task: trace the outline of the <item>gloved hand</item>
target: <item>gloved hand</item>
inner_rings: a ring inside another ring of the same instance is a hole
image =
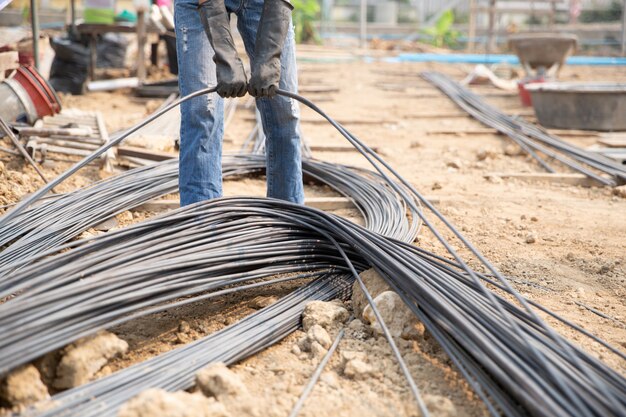
[[[265,0],[263,10],[256,37],[254,56],[251,66],[251,78],[248,87],[248,92],[254,97],[273,97],[279,88],[280,74],[280,57],[289,28],[293,7],[287,0]]]
[[[209,40],[215,52],[213,59],[216,65],[217,81],[217,93],[222,97],[241,97],[246,94],[247,86],[247,79],[243,65],[236,51],[236,49],[230,29],[230,20],[223,0],[207,0],[199,4],[198,10],[200,14],[201,20]]]

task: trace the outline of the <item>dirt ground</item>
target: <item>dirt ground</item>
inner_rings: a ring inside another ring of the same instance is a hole
[[[301,87],[334,87],[337,91],[305,94],[370,146],[377,147],[386,160],[424,194],[437,201],[436,205],[503,274],[525,281],[514,285],[519,291],[626,352],[626,199],[613,195],[611,189],[599,187],[586,188],[566,184],[502,180],[489,175],[498,172],[516,173],[540,171],[537,165],[524,155],[515,155],[506,137],[493,134],[440,133],[484,128],[476,120],[457,116],[460,112],[451,101],[418,77],[422,70],[438,70],[461,80],[472,67],[431,64],[403,64],[354,60],[353,55],[333,53],[325,63],[303,59],[299,66]],[[301,413],[305,416],[418,416],[406,383],[385,340],[373,337],[357,323],[352,324]],[[210,333],[254,311],[257,298],[286,294],[295,286],[285,285],[225,297],[209,304],[192,305],[125,324],[113,330],[130,344],[129,352],[108,364],[99,374],[104,375]],[[279,344],[233,367],[246,383],[267,416],[287,416],[319,361],[298,354],[293,348],[302,333],[297,332]],[[433,416],[483,416],[487,411],[436,344],[425,335],[418,341],[400,341],[401,350],[422,393],[450,399],[456,411],[434,410]],[[103,111],[110,133],[134,124],[155,109],[159,101],[133,98],[122,92],[63,97],[64,106]],[[41,186],[32,169],[15,159],[3,156],[1,204],[10,203]],[[348,144],[328,125],[323,123],[308,109],[302,109],[302,132],[312,146]],[[566,67],[560,77],[564,80],[603,80],[626,81],[624,69],[579,67]],[[341,351],[364,351],[374,372],[363,380],[346,379],[341,370]],[[225,151],[237,151],[253,126],[252,111],[241,108],[227,129]],[[626,364],[609,351],[550,319],[555,328],[625,375]],[[515,93],[508,94],[489,86],[474,87],[485,99],[512,114],[529,115]],[[264,195],[263,178],[225,182],[226,195]],[[368,168],[367,161],[354,152],[313,152],[318,159]],[[84,171],[58,190],[66,191],[98,179],[98,170],[94,167]],[[432,233],[424,229],[415,244],[443,254]],[[565,138],[583,147],[595,144],[595,137]],[[325,187],[307,187],[307,196],[332,195]],[[52,178],[69,165],[60,162],[44,171]],[[150,213],[135,213],[132,222],[148,217]],[[314,54],[308,46],[303,53],[304,58]],[[338,213],[355,217],[355,212]]]

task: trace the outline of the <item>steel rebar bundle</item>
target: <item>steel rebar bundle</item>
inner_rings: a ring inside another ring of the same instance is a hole
[[[312,257],[306,266],[275,267],[263,269],[258,265],[260,258],[268,262],[297,262],[302,243],[286,241],[273,249],[278,254],[293,244],[295,256],[290,261],[288,257],[268,258],[267,253],[261,258],[253,251],[252,264],[237,263],[235,272],[226,275],[226,269],[213,268],[219,278],[209,279],[211,272],[198,267],[196,272],[177,275],[177,286],[172,286],[171,274],[165,283],[163,276],[178,268],[186,269],[193,265],[189,253],[205,264],[211,263],[200,247],[194,247],[192,253],[169,250],[174,259],[167,270],[161,267],[142,271],[143,275],[131,277],[126,267],[134,268],[132,259],[116,258],[111,252],[106,255],[114,263],[99,266],[115,277],[112,283],[96,274],[88,284],[73,277],[86,275],[86,264],[72,261],[73,268],[68,269],[42,262],[34,268],[26,268],[20,273],[7,274],[72,245],[59,246],[63,242],[114,213],[137,205],[154,196],[175,191],[177,184],[177,161],[173,160],[148,167],[136,169],[26,210],[4,229],[13,236],[25,229],[25,236],[0,253],[0,259],[7,259],[0,287],[3,297],[27,289],[16,301],[0,305],[0,327],[9,332],[1,343],[0,375],[6,371],[100,328],[110,327],[115,319],[130,320],[132,311],[204,291],[214,290],[230,283],[267,277],[275,274],[332,267],[333,263],[314,263]],[[309,176],[327,184],[353,201],[364,217],[366,228],[411,242],[418,233],[419,215],[408,211],[403,198],[390,189],[379,176],[365,170],[305,159],[304,172]],[[265,163],[261,155],[231,155],[224,158],[224,176],[261,172]],[[127,286],[119,298],[110,296],[120,287],[126,285],[131,278],[141,286],[148,286],[152,279],[159,279],[149,291],[142,288],[142,302],[129,297]],[[151,261],[163,248],[154,239],[143,251],[117,244],[116,248],[132,249],[133,257]],[[88,288],[102,295],[85,298],[81,289],[75,289],[79,297],[72,302],[71,291],[62,284],[75,280],[74,288]],[[91,310],[99,296],[103,303],[96,312]],[[173,234],[168,234],[163,243],[178,242]],[[96,261],[89,250],[78,257]],[[15,349],[19,339],[28,347]],[[47,224],[52,216],[57,218],[52,228]],[[74,307],[70,312],[62,309],[68,303]],[[160,225],[158,235],[163,237],[163,230],[169,230]],[[142,313],[165,308],[159,305]],[[224,253],[219,253],[220,261],[225,262]],[[215,250],[214,244],[202,248]],[[124,301],[129,301],[129,306],[122,308]],[[115,315],[106,308],[116,308]],[[57,281],[51,277],[65,277]],[[91,244],[86,249],[96,249]]]
[[[0,327],[5,332],[0,345],[0,374],[98,330],[172,307],[174,300],[187,297],[174,304],[184,304],[215,296],[208,292],[281,274],[293,273],[310,275],[319,270],[335,269],[341,260],[332,247],[310,234],[294,232],[281,221],[231,221],[229,216],[210,216],[183,209],[172,215],[162,216],[154,220],[107,234],[105,238],[86,239],[61,246],[58,250],[73,249],[64,255],[48,257],[23,268],[14,275],[18,282],[30,277],[28,289],[17,297],[0,305]],[[361,270],[367,266],[361,261],[356,261]]]
[[[191,252],[204,240],[213,240],[216,233],[228,241],[228,249],[221,252],[218,245],[202,254],[213,260],[221,256],[232,257],[245,264],[245,246],[258,239],[275,240],[275,234],[285,234],[276,244],[286,252],[272,253],[270,248],[260,248],[259,257],[287,256],[292,252],[287,242],[302,242],[303,246],[294,252],[301,255],[300,249],[345,271],[350,271],[354,276],[369,264],[375,267],[399,293],[440,344],[486,404],[493,415],[522,416],[620,416],[626,406],[626,381],[622,376],[560,336],[555,336],[538,324],[533,317],[498,294],[491,292],[501,310],[492,304],[491,297],[460,269],[425,255],[409,244],[379,235],[346,220],[317,210],[275,200],[244,198],[231,198],[201,203],[169,213],[155,220],[136,225],[108,236],[98,236],[87,242],[76,242],[73,249],[26,267],[33,273],[51,271],[45,278],[49,285],[66,294],[92,292],[90,288],[105,280],[104,276],[117,277],[121,271],[143,271],[151,264],[154,271],[164,270],[177,255],[170,258],[160,245],[170,238]],[[191,370],[179,371],[190,359],[181,353],[176,364],[169,362],[169,367],[178,370],[175,375],[139,365],[118,372],[111,381],[126,381],[122,387],[115,383],[97,381],[52,398],[58,411],[43,415],[94,415],[87,411],[104,412],[102,407],[121,403],[143,389],[156,386],[171,389],[174,382],[184,377],[185,384],[173,388],[188,388],[193,384],[192,369],[210,362],[195,362]],[[31,299],[31,321],[43,300],[55,299],[54,289],[40,287],[34,297],[24,297],[22,304]],[[84,289],[76,292],[76,282],[62,283],[69,270],[83,270]],[[146,254],[129,255],[129,246],[135,249],[142,243],[154,247],[154,254],[145,259]],[[178,266],[193,274],[202,274],[202,268],[182,258]],[[189,231],[191,240],[182,242],[179,234],[172,235],[171,228],[188,230],[192,221],[197,226]],[[16,341],[11,353],[12,358],[32,343]],[[120,280],[126,294],[133,285],[133,275]],[[175,285],[179,282],[177,274],[165,274],[165,285]],[[86,311],[75,310],[76,316],[85,316],[97,300],[87,299]],[[153,237],[167,224],[162,241]],[[21,333],[22,322],[7,331]],[[236,353],[240,347],[232,341],[228,348]],[[98,266],[121,265],[113,271]],[[570,392],[576,396],[577,402],[566,400]],[[210,352],[211,340],[201,349]],[[146,282],[139,290],[145,292],[150,283]],[[541,350],[542,357],[535,356],[533,349]],[[62,320],[70,328],[75,321]],[[68,307],[59,303],[61,310],[74,310]],[[311,245],[302,240],[304,236],[309,236]],[[115,293],[107,293],[102,296],[115,297]],[[219,270],[229,264],[218,264]],[[14,303],[11,313],[20,304]],[[78,407],[77,400],[87,408]],[[273,265],[282,262],[271,259]],[[112,238],[125,244],[111,242]],[[239,232],[225,231],[234,228]]]
[[[626,168],[613,160],[593,152],[588,151],[566,142],[557,137],[522,119],[509,116],[487,103],[478,95],[470,91],[444,74],[433,72],[425,72],[420,75],[439,89],[472,117],[506,135],[537,161],[541,166],[549,172],[555,172],[552,166],[548,164],[540,154],[557,161],[569,168],[585,175],[601,184],[613,186],[626,182]]]
[[[25,264],[32,258],[65,242],[94,226],[117,214],[140,205],[152,199],[178,191],[178,160],[172,160],[132,170],[117,176],[104,180],[70,193],[47,199],[28,209],[0,228],[0,246],[10,245],[0,253],[0,277],[4,277],[8,272]],[[420,221],[416,213],[411,213],[411,221],[406,221],[407,208],[404,199],[387,186],[380,176],[362,169],[327,163],[306,158],[303,162],[304,174],[330,187],[352,200],[362,215],[368,227],[380,233],[410,242],[417,234]],[[225,178],[237,175],[259,174],[264,171],[265,161],[263,155],[225,155],[223,159],[223,174]],[[0,298],[18,290],[9,280],[0,278]]]
[[[96,417],[114,417],[123,403],[147,388],[158,387],[171,391],[185,389],[194,385],[196,372],[213,362],[235,363],[274,344],[295,330],[300,326],[300,318],[306,304],[314,300],[328,301],[333,299],[344,298],[349,292],[351,281],[348,275],[326,274],[262,310],[247,317],[236,323],[210,335],[186,345],[129,367],[119,372],[54,396],[49,408],[44,411],[29,410],[24,415],[36,415],[40,417],[65,416]]]
[[[265,258],[280,257],[286,247],[286,259],[273,261],[272,266],[289,266],[308,256],[317,261],[316,269],[332,267],[339,271],[349,271],[359,283],[358,272],[369,265],[374,266],[397,292],[435,338],[486,405],[492,415],[527,416],[622,416],[626,407],[626,379],[558,334],[539,317],[535,309],[546,310],[522,297],[509,283],[444,216],[377,154],[311,102],[295,94],[279,91],[281,95],[300,101],[326,118],[370,163],[411,212],[419,216],[448,251],[451,260],[428,254],[405,242],[373,232],[343,219],[312,209],[274,200],[242,198],[199,203],[114,233],[57,247],[62,252],[36,261],[13,273],[14,282],[31,282],[26,290],[8,302],[17,316],[29,317],[29,309],[37,319],[52,320],[44,317],[48,302],[57,314],[67,315],[74,305],[83,306],[81,317],[97,309],[97,302],[90,308],[86,303],[123,279],[108,271],[112,268],[129,276],[130,300],[125,299],[124,283],[118,288],[121,303],[134,310],[134,297],[166,287],[174,270],[174,287],[179,273],[183,281],[194,274],[197,266],[244,273],[243,283],[252,270],[244,270],[259,257],[261,266],[253,272],[264,275]],[[61,401],[52,415],[70,415],[78,405],[71,400],[77,392],[83,397],[79,402],[92,410],[99,410],[127,399],[131,388],[167,386],[181,374],[186,374],[186,387],[193,382],[182,368],[189,367],[183,354],[168,365],[180,372],[159,378],[159,369],[130,367],[111,376],[126,384],[126,391],[110,386],[102,392],[95,390],[100,380],[53,398]],[[494,278],[479,274],[469,267],[452,245],[415,203],[418,199],[485,267]],[[59,181],[55,180],[0,221],[0,226],[8,222]],[[180,247],[167,242],[167,235],[159,235],[159,229],[166,222],[169,232],[179,230]],[[75,302],[56,304],[45,296],[54,289],[64,296],[72,295]],[[243,270],[231,270],[230,262],[240,257],[229,245],[243,250]],[[150,288],[133,288],[133,278],[153,277]],[[198,245],[214,264],[203,265],[192,250]],[[228,339],[220,342],[240,354],[239,346]],[[190,264],[176,260],[179,251],[189,258]],[[207,352],[214,346],[208,337],[203,346]],[[114,302],[108,311],[119,314]],[[255,345],[241,348],[255,352]],[[305,265],[301,273],[313,273]],[[45,279],[31,278],[45,273]],[[15,327],[11,329],[16,336],[20,330]],[[135,248],[143,253],[135,257]]]

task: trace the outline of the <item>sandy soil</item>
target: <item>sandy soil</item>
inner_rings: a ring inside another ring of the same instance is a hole
[[[469,130],[483,127],[471,118],[445,116],[459,112],[454,104],[418,77],[420,70],[439,70],[461,80],[469,67],[428,64],[403,64],[352,62],[330,63],[301,63],[300,80],[302,86],[321,85],[338,88],[338,92],[306,94],[368,144],[377,147],[388,162],[425,194],[438,199],[437,206],[502,272],[527,283],[514,284],[525,295],[626,351],[626,237],[625,199],[614,196],[609,188],[585,188],[567,185],[489,179],[488,174],[496,172],[532,172],[540,169],[525,155],[509,156],[504,152],[510,141],[505,137],[492,134],[428,134],[435,130]],[[386,342],[357,329],[350,329],[303,410],[304,416],[417,416],[406,384]],[[128,323],[113,330],[131,345],[128,353],[103,368],[103,375],[168,350],[212,332],[252,312],[255,298],[286,294],[294,285],[285,285],[226,297],[208,304],[196,304]],[[287,415],[317,364],[317,359],[303,358],[291,351],[301,334],[296,333],[272,348],[235,366],[269,417]],[[486,411],[439,348],[425,335],[416,342],[401,341],[401,349],[420,388],[426,394],[444,396],[453,402],[458,416],[482,416]],[[103,111],[110,132],[129,126],[157,107],[159,102],[131,99],[122,92],[93,94],[79,97],[63,97],[65,106]],[[2,204],[11,203],[41,185],[31,168],[10,157],[2,173]],[[346,143],[329,125],[312,122],[317,118],[309,109],[302,109],[303,133],[311,145],[337,145]],[[340,354],[342,350],[364,351],[376,372],[364,380],[356,381],[342,376]],[[626,80],[626,73],[609,68],[567,67],[561,75],[564,80]],[[239,109],[225,136],[234,142],[225,144],[226,151],[237,150],[253,126],[250,110]],[[555,322],[555,328],[626,375],[626,364],[599,346]],[[528,114],[515,95],[502,96],[494,87],[476,87],[489,101],[513,114]],[[262,178],[225,182],[226,194],[264,195]],[[315,158],[367,168],[367,161],[352,152],[315,152]],[[96,167],[87,169],[59,189],[65,191],[99,178]],[[444,253],[431,233],[424,230],[416,243],[427,249]],[[122,225],[148,218],[151,213],[135,212],[134,216],[121,215]],[[331,191],[319,186],[306,188],[308,196],[332,195]],[[44,171],[52,178],[69,165],[60,162]],[[595,143],[594,138],[579,137],[571,141],[584,147]],[[436,113],[441,117],[424,118],[419,115]],[[594,313],[590,308],[600,311],[610,319]],[[354,213],[340,212],[352,218]]]

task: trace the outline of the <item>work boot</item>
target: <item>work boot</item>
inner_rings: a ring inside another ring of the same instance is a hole
[[[217,93],[222,97],[241,97],[246,94],[247,86],[247,79],[243,64],[238,55],[236,49],[230,29],[230,19],[223,0],[207,0],[199,4],[198,9],[204,29],[213,48],[215,53],[213,59],[216,65],[217,85]]]
[[[280,58],[290,25],[293,7],[287,0],[265,0],[256,38],[255,48],[251,68],[251,78],[248,87],[248,92],[254,97],[273,97],[279,88],[280,74]]]

